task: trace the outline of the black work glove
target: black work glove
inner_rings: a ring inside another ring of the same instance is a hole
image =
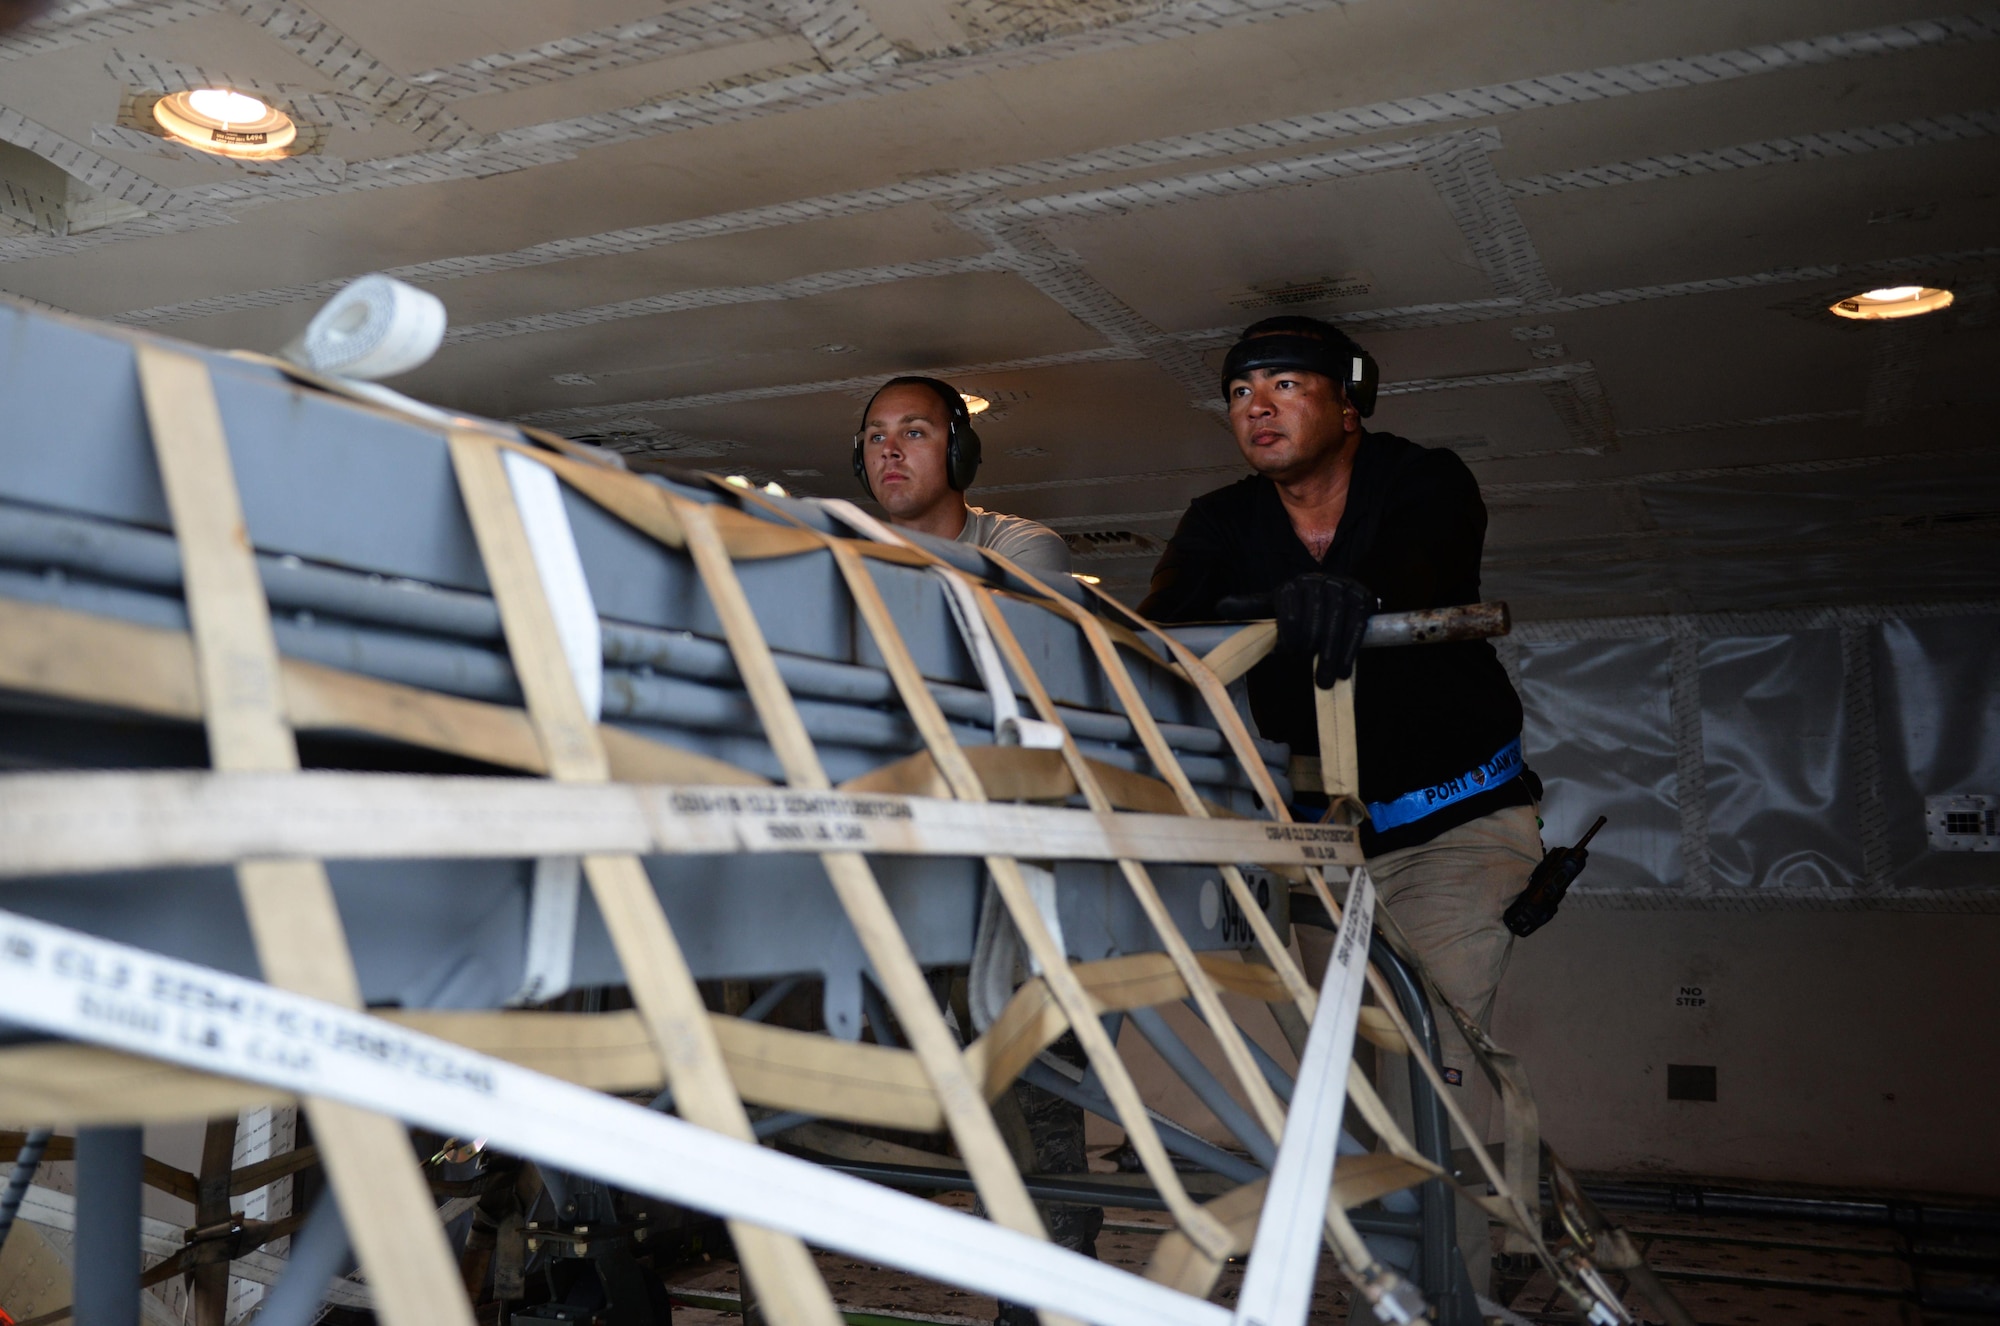
[[[1350,577],[1309,572],[1284,583],[1273,594],[1280,649],[1317,661],[1314,678],[1316,687],[1325,688],[1351,676],[1376,600],[1364,584]]]

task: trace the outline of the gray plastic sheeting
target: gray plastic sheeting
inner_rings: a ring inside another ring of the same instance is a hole
[[[2000,616],[1884,622],[1875,641],[1876,686],[1886,705],[1882,728],[1883,790],[1893,882],[1900,888],[2000,890],[2000,855],[1930,851],[1923,823],[1923,802],[1927,796],[1966,793],[2000,793]]]
[[[1524,645],[1520,651],[1521,692],[1526,716],[1524,740],[1531,766],[1545,783],[1545,843],[1574,842],[1600,813],[1610,820],[1590,846],[1589,887],[1655,888],[1683,880],[1675,755],[1669,707],[1669,645],[1664,640],[1582,641]]]
[[[1702,744],[1706,781],[1710,869],[1716,890],[1774,888],[1790,892],[1852,890],[1863,883],[1851,736],[1843,713],[1842,654],[1837,630],[1704,640],[1699,651]]]
[[[1930,850],[1922,821],[1926,796],[2000,792],[2000,617],[1989,608],[1922,607],[1532,624],[1517,629],[1516,646],[1530,763],[1547,784],[1545,842],[1573,842],[1598,814],[1609,816],[1577,894],[1605,905],[1751,905],[1792,901],[1866,907],[2000,907],[2000,856]],[[1693,675],[1674,685],[1675,634],[1694,636]],[[1682,805],[1682,768],[1700,768],[1704,784],[1700,806]],[[1675,723],[1676,693],[1685,707],[1698,695],[1699,723]]]

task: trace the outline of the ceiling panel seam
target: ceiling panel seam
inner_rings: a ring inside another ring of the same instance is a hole
[[[1074,170],[1127,169],[1155,160],[1256,150],[1401,126],[1504,114],[1518,110],[1704,84],[1796,67],[1891,54],[1931,46],[1991,40],[2000,35],[2000,10],[1971,13],[1747,48],[1553,75],[1135,144],[1101,153],[1079,154]],[[421,153],[357,164],[339,185],[243,181],[226,201],[238,206],[351,190],[467,177],[521,166],[508,161],[525,149],[535,161],[646,135],[738,119],[861,95],[883,95],[1074,54],[1182,35],[1187,19],[1148,19],[1029,47],[856,71],[841,71],[648,104],[613,113],[545,124],[491,136],[477,152]],[[1331,0],[1217,0],[1201,7],[1201,25],[1210,29],[1321,8]],[[75,250],[71,247],[31,249],[18,242],[0,250],[0,259]],[[114,243],[126,233],[115,226],[76,239]]]
[[[488,341],[526,334],[567,330],[619,320],[740,304],[808,297],[896,282],[975,273],[1011,271],[1017,264],[1006,255],[990,253],[820,272],[767,284],[682,290],[602,305],[450,327],[444,342],[450,345]]]
[[[0,107],[0,140],[38,155],[98,193],[157,211],[171,210],[184,205],[161,184],[122,165],[13,110]]]
[[[1720,479],[1832,473],[1869,468],[1879,465],[1924,460],[1943,460],[1990,454],[1990,446],[1942,448],[1886,454],[1751,463],[1729,466],[1713,466],[1620,475],[1586,476],[1481,484],[1483,494],[1492,497],[1598,490],[1628,485],[1694,483]]]
[[[1767,558],[1781,558],[1819,551],[1841,556],[1908,547],[1913,536],[1909,530],[1877,529],[1861,533],[1845,527],[1837,532],[1796,534],[1757,541],[1730,540],[1705,543],[1694,531],[1630,530],[1568,540],[1546,540],[1527,544],[1511,543],[1488,548],[1483,564],[1485,571],[1501,578],[1534,570],[1568,567],[1584,559],[1601,568],[1687,563],[1700,558],[1725,566],[1738,566]]]
[[[1898,274],[1941,273],[1950,269],[1981,266],[2000,261],[2000,246],[1839,263],[1828,263],[1774,269],[1738,275],[1580,293],[1532,302],[1504,299],[1438,303],[1380,310],[1359,310],[1337,314],[1343,324],[1398,330],[1461,324],[1505,318],[1588,311],[1623,304],[1780,285]],[[1233,324],[1175,333],[1174,338],[1200,344],[1220,344],[1233,340],[1240,328]]]
[[[376,117],[371,106],[360,98],[343,92],[327,92],[243,75],[240,71],[229,71],[128,53],[112,48],[105,62],[105,71],[130,90],[165,93],[208,87],[223,87],[264,97],[289,111],[323,122],[362,128],[372,124]],[[213,162],[213,157],[176,147],[175,151],[205,162]],[[101,134],[107,126],[94,126],[93,134]],[[257,162],[258,167],[270,166],[272,162]]]
[[[864,376],[735,389],[599,406],[560,407],[517,416],[518,423],[558,425],[619,415],[706,408],[805,395],[826,394],[864,395],[872,392],[889,374],[870,374]],[[930,373],[952,376],[1028,371],[1044,368],[1141,359],[1144,355],[1129,347],[1112,345],[941,369],[932,366]],[[920,365],[911,367],[912,372],[923,371]]]
[[[416,283],[433,283],[588,257],[625,255],[687,241],[853,215],[921,202],[940,203],[1033,183],[1042,162],[965,172],[668,223],[546,242],[508,253],[434,260],[388,269],[389,274]],[[1505,181],[1509,193],[1530,196],[1695,174],[1988,136],[2000,125],[2000,111],[1979,111],[1776,140]],[[1292,184],[1356,173],[1370,164],[1386,169],[1420,159],[1426,145],[1453,140],[1451,134],[1370,145],[1191,174],[1172,180],[1140,182],[1002,203],[1016,215],[1128,211],[1151,202],[1176,202],[1230,181],[1268,179],[1274,184]],[[350,278],[212,296],[129,311],[116,316],[128,325],[145,326],[329,297]],[[1348,319],[1371,321],[1490,308],[1502,310],[1521,306],[1476,301],[1344,314]],[[1810,145],[1805,156],[1797,155],[1796,144]]]
[[[85,0],[55,7],[34,22],[0,40],[0,63],[44,54],[104,40],[135,35],[142,32],[221,11],[221,0],[101,0]]]
[[[652,17],[569,36],[518,51],[491,54],[410,75],[409,82],[447,100],[499,94],[731,44],[790,35],[794,30],[778,20],[766,5],[730,0],[712,0],[708,3],[679,6]]]
[[[176,142],[120,125],[95,125],[91,134],[95,145],[171,159],[210,162],[212,158]],[[246,163],[246,168],[261,174],[316,180],[338,179],[346,167],[346,161],[315,151],[307,151],[295,156]],[[207,205],[196,190],[181,189],[172,193],[177,211],[168,215],[194,213],[203,218],[201,226],[236,223],[234,216]],[[143,224],[145,218],[134,218],[134,224]]]
[[[1130,145],[1134,148],[1214,154],[1201,140],[1225,133],[1236,141],[1224,151],[1244,151],[1458,119],[1483,118],[1524,110],[1707,84],[1787,69],[2000,37],[2000,11],[1988,10],[1725,51],[1654,60],[1403,98],[1369,105]],[[1214,0],[1204,5],[1099,30],[1115,45],[1172,38],[1250,18],[1287,16],[1327,7],[1337,0]],[[797,91],[876,95],[920,88],[1017,64],[1007,57],[1029,55],[1056,58],[1068,51],[1002,50],[914,63],[876,73],[881,86],[851,78],[814,80]],[[530,126],[494,136],[503,140],[558,136],[575,143],[606,132],[621,142],[642,118],[673,113],[669,102]],[[761,97],[759,106],[770,110],[773,101]]]
[[[1052,242],[1035,224],[1010,217],[1004,210],[971,210],[952,214],[954,223],[978,236],[1008,263],[1012,272],[1075,319],[1115,345],[1130,348],[1152,361],[1187,392],[1191,403],[1200,404],[1210,399],[1212,380],[1200,351],[1167,339],[1161,330],[1084,270],[1080,257]]]
[[[1354,175],[1420,166],[1439,156],[1453,155],[1469,146],[1475,151],[1500,145],[1499,132],[1486,128],[1422,138],[1339,148],[1303,156],[1263,160],[1180,175],[1001,202],[968,209],[970,214],[1012,221],[1036,222],[1122,215],[1147,208],[1350,177]]]
[[[467,144],[483,137],[449,110],[442,100],[407,83],[390,68],[314,12],[292,0],[225,0],[226,10],[268,34],[286,49],[330,80],[337,89],[363,101],[383,117],[426,140],[450,146]]]
[[[875,96],[945,84],[962,78],[1190,33],[1184,20],[1172,31],[1155,30],[1160,24],[1141,22],[1044,42],[1039,45],[901,65],[900,84],[881,84],[879,68],[826,71],[787,69],[786,76],[758,83],[755,76],[689,94],[598,115],[511,130],[444,149],[354,163],[340,181],[240,177],[191,189],[201,201],[244,208],[364,190],[477,178],[573,159],[581,151],[652,136],[830,104],[857,95]],[[1352,0],[1212,0],[1200,6],[1205,31],[1312,11]],[[0,244],[0,262],[71,253],[152,233],[137,225],[127,230],[113,225],[81,236],[20,240]]]
[[[829,69],[839,70],[864,66],[894,65],[899,55],[856,0],[771,0],[776,10],[808,41]]]
[[[1003,188],[1015,188],[1073,177],[1069,171],[1042,171],[1048,163],[1033,163],[956,173],[679,221],[540,243],[514,252],[434,260],[385,269],[399,279],[428,284],[589,257],[624,256],[672,244],[864,214],[902,206],[977,198]],[[1282,161],[1227,168],[1164,181],[1148,181],[998,205],[982,210],[1003,217],[1123,210],[1208,194],[1324,179],[1416,164],[1424,139],[1409,143],[1368,145]],[[209,297],[125,312],[115,319],[128,325],[147,326],[328,297],[353,277]]]
[[[1720,288],[1713,282],[1691,282],[1588,294],[1530,304],[1511,297],[1342,312],[1343,322],[1387,330],[1442,325],[1519,314],[1572,311],[1632,300],[1706,292]],[[149,326],[331,296],[349,277],[302,286],[211,297],[123,313],[114,319],[130,325]],[[739,224],[747,215],[741,212],[675,224],[684,232],[679,238],[690,239],[791,223],[792,205],[774,205],[749,224]],[[1386,164],[1398,161],[1400,152],[1429,140],[1415,140],[1409,144],[1387,144],[1300,159],[1308,172],[1325,169],[1344,174],[1326,163],[1337,157],[1342,165],[1364,161],[1371,150],[1384,152],[1379,160]],[[560,248],[569,256],[599,256],[602,251],[629,252],[617,243],[618,231],[606,236],[536,245],[536,262],[560,261],[548,251]],[[388,270],[400,279],[437,279],[458,273],[451,264],[487,269],[492,258],[476,256],[460,260],[440,260]],[[1739,286],[1836,277],[1844,273],[1837,267],[1787,269],[1731,279]],[[1185,179],[1205,181],[1238,178],[1246,181],[1270,177],[1265,172],[1278,171],[1282,183],[1299,182],[1299,176],[1285,174],[1288,163],[1265,163],[1251,172],[1208,172]],[[1154,187],[1162,182],[1123,186],[1126,207],[1157,199],[1174,200],[1181,195]],[[1886,271],[1905,266],[1961,261],[1966,255],[1922,255],[1916,257],[1880,260],[1869,267]],[[1990,111],[1952,118],[1965,122],[1952,128],[1959,137],[1977,136],[1972,130],[1989,131],[2000,115]],[[1213,328],[1172,334],[1178,339],[1199,342],[1233,337],[1234,328]],[[1118,190],[1094,190],[1059,196],[1094,205]],[[1900,146],[1922,139],[1899,135],[1888,141]],[[1051,198],[1006,205],[1020,210],[1030,203],[1051,204]],[[1974,261],[1990,256],[1992,250],[1971,251]],[[1864,270],[1850,264],[1845,272]],[[1779,157],[1757,164],[1774,164]]]
[[[1559,450],[1587,454],[1611,453],[1619,449],[1619,433],[1609,396],[1594,366],[1585,362],[1578,365],[1581,371],[1567,378],[1544,385],[1541,391],[1573,445]]]
[[[1837,158],[1891,149],[1975,140],[2000,132],[2000,110],[1980,109],[1879,125],[1769,139],[1717,149],[1666,154],[1586,168],[1507,180],[1505,189],[1515,197],[1535,196],[1782,164]]]
[[[1416,311],[1378,310],[1378,316],[1341,314],[1342,323],[1400,329],[1460,324],[1505,317],[1581,311],[1655,299],[1728,292],[1766,286],[1931,271],[2000,262],[2000,246],[1943,253],[1914,255],[1850,264],[1827,264],[1567,296],[1527,306],[1507,299],[1415,306]],[[520,422],[555,425],[621,413],[639,413],[689,408],[732,402],[800,395],[841,388],[810,381],[763,386],[695,397],[670,397],[540,410],[518,416]],[[1520,385],[1568,380],[1575,365],[1561,364],[1509,373],[1427,381],[1463,385]],[[1145,357],[1145,351],[1134,345],[1119,344],[1109,347],[1035,358],[1031,366]],[[1239,333],[1240,327],[1232,325],[1162,337],[1189,346],[1225,344]],[[1007,370],[989,364],[929,367],[930,372],[948,377]],[[1381,389],[1393,395],[1401,388],[1392,382]],[[1024,368],[1031,361],[1013,361]]]
[[[824,272],[776,283],[682,292],[454,327],[447,342],[487,340],[735,303],[800,297],[903,279],[920,279],[964,271],[1012,270],[1114,343],[1153,348],[1175,364],[1176,377],[1185,376],[1194,357],[1080,271],[1077,259],[1021,223],[1022,219],[1105,214],[1415,165],[1440,139],[1342,149],[1288,162],[1269,163],[970,209],[960,214],[960,224],[989,245],[989,253],[967,257]],[[1205,367],[1198,372],[1204,398],[1210,386]],[[1445,137],[1454,141],[1465,136],[1462,131]],[[1489,129],[1476,136],[1497,138]]]
[[[1532,239],[1492,164],[1490,150],[1497,145],[1497,134],[1488,140],[1454,135],[1432,142],[1421,154],[1423,171],[1468,243],[1476,259],[1499,295],[1534,302],[1556,293]]]
[[[1496,130],[1480,129],[1400,142],[1380,143],[1175,177],[1012,201],[969,210],[971,216],[1014,219],[1125,214],[1139,208],[1287,186],[1422,163],[1487,271],[1513,302],[1474,301],[1470,307],[1495,313],[1548,311],[1552,304],[1528,302],[1524,291],[1551,288],[1531,239],[1491,169],[1489,150],[1501,143]],[[595,323],[744,302],[796,297],[901,279],[920,279],[952,272],[933,262],[826,272],[772,284],[705,289],[455,327],[449,337],[454,343],[575,328]],[[2000,113],[1988,112],[1815,136],[1827,142],[1864,142],[1863,151],[1935,140],[1926,130],[1933,125],[1951,141],[1984,135],[2000,124]],[[1577,441],[1605,445],[1613,435],[1600,389],[1586,397],[1581,386],[1560,389],[1556,406]],[[1554,188],[1595,187],[1620,180],[1622,164],[1565,174]],[[1351,324],[1402,319],[1402,325],[1419,325],[1425,311],[1383,310],[1347,315]],[[1122,338],[1136,344],[1159,337],[1159,329],[1119,320]],[[1000,270],[1008,262],[986,255],[961,260],[964,270]],[[1798,159],[1790,154],[1772,153],[1741,160],[1738,165],[1776,164]],[[1466,305],[1437,305],[1428,310],[1448,320]],[[245,306],[218,298],[205,312],[233,311]],[[124,317],[129,322],[153,322],[152,310]],[[1629,178],[1659,178],[1657,171]]]
[[[1860,417],[1860,409],[1846,409],[1814,411],[1669,425],[1619,429],[1620,438],[1640,438],[1668,436],[1690,433],[1779,426],[1815,422],[1827,422]]]

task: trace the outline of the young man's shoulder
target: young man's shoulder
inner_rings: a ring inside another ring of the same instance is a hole
[[[1027,518],[988,510],[968,504],[966,524],[959,541],[993,550],[1023,563],[1028,569],[1067,573],[1071,562],[1067,543],[1052,528]]]
[[[961,539],[983,546],[991,546],[995,539],[1045,536],[1059,541],[1061,536],[1048,526],[1026,517],[986,509],[968,504],[966,529]]]

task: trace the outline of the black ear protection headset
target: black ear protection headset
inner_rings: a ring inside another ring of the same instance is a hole
[[[947,410],[946,478],[951,488],[962,492],[971,486],[981,462],[981,440],[971,424],[970,412],[962,395],[948,383],[932,377],[907,375],[891,378],[871,397],[867,409],[888,388],[909,385],[921,386],[936,394]],[[862,423],[854,435],[852,465],[854,475],[871,498],[875,496],[868,481],[864,459],[864,440],[867,411],[865,407]]]
[[[1227,402],[1231,383],[1257,369],[1289,369],[1319,373],[1338,383],[1348,401],[1364,419],[1374,412],[1380,373],[1373,358],[1350,338],[1330,324],[1311,318],[1292,316],[1267,319],[1248,328],[1226,356],[1220,387]]]

